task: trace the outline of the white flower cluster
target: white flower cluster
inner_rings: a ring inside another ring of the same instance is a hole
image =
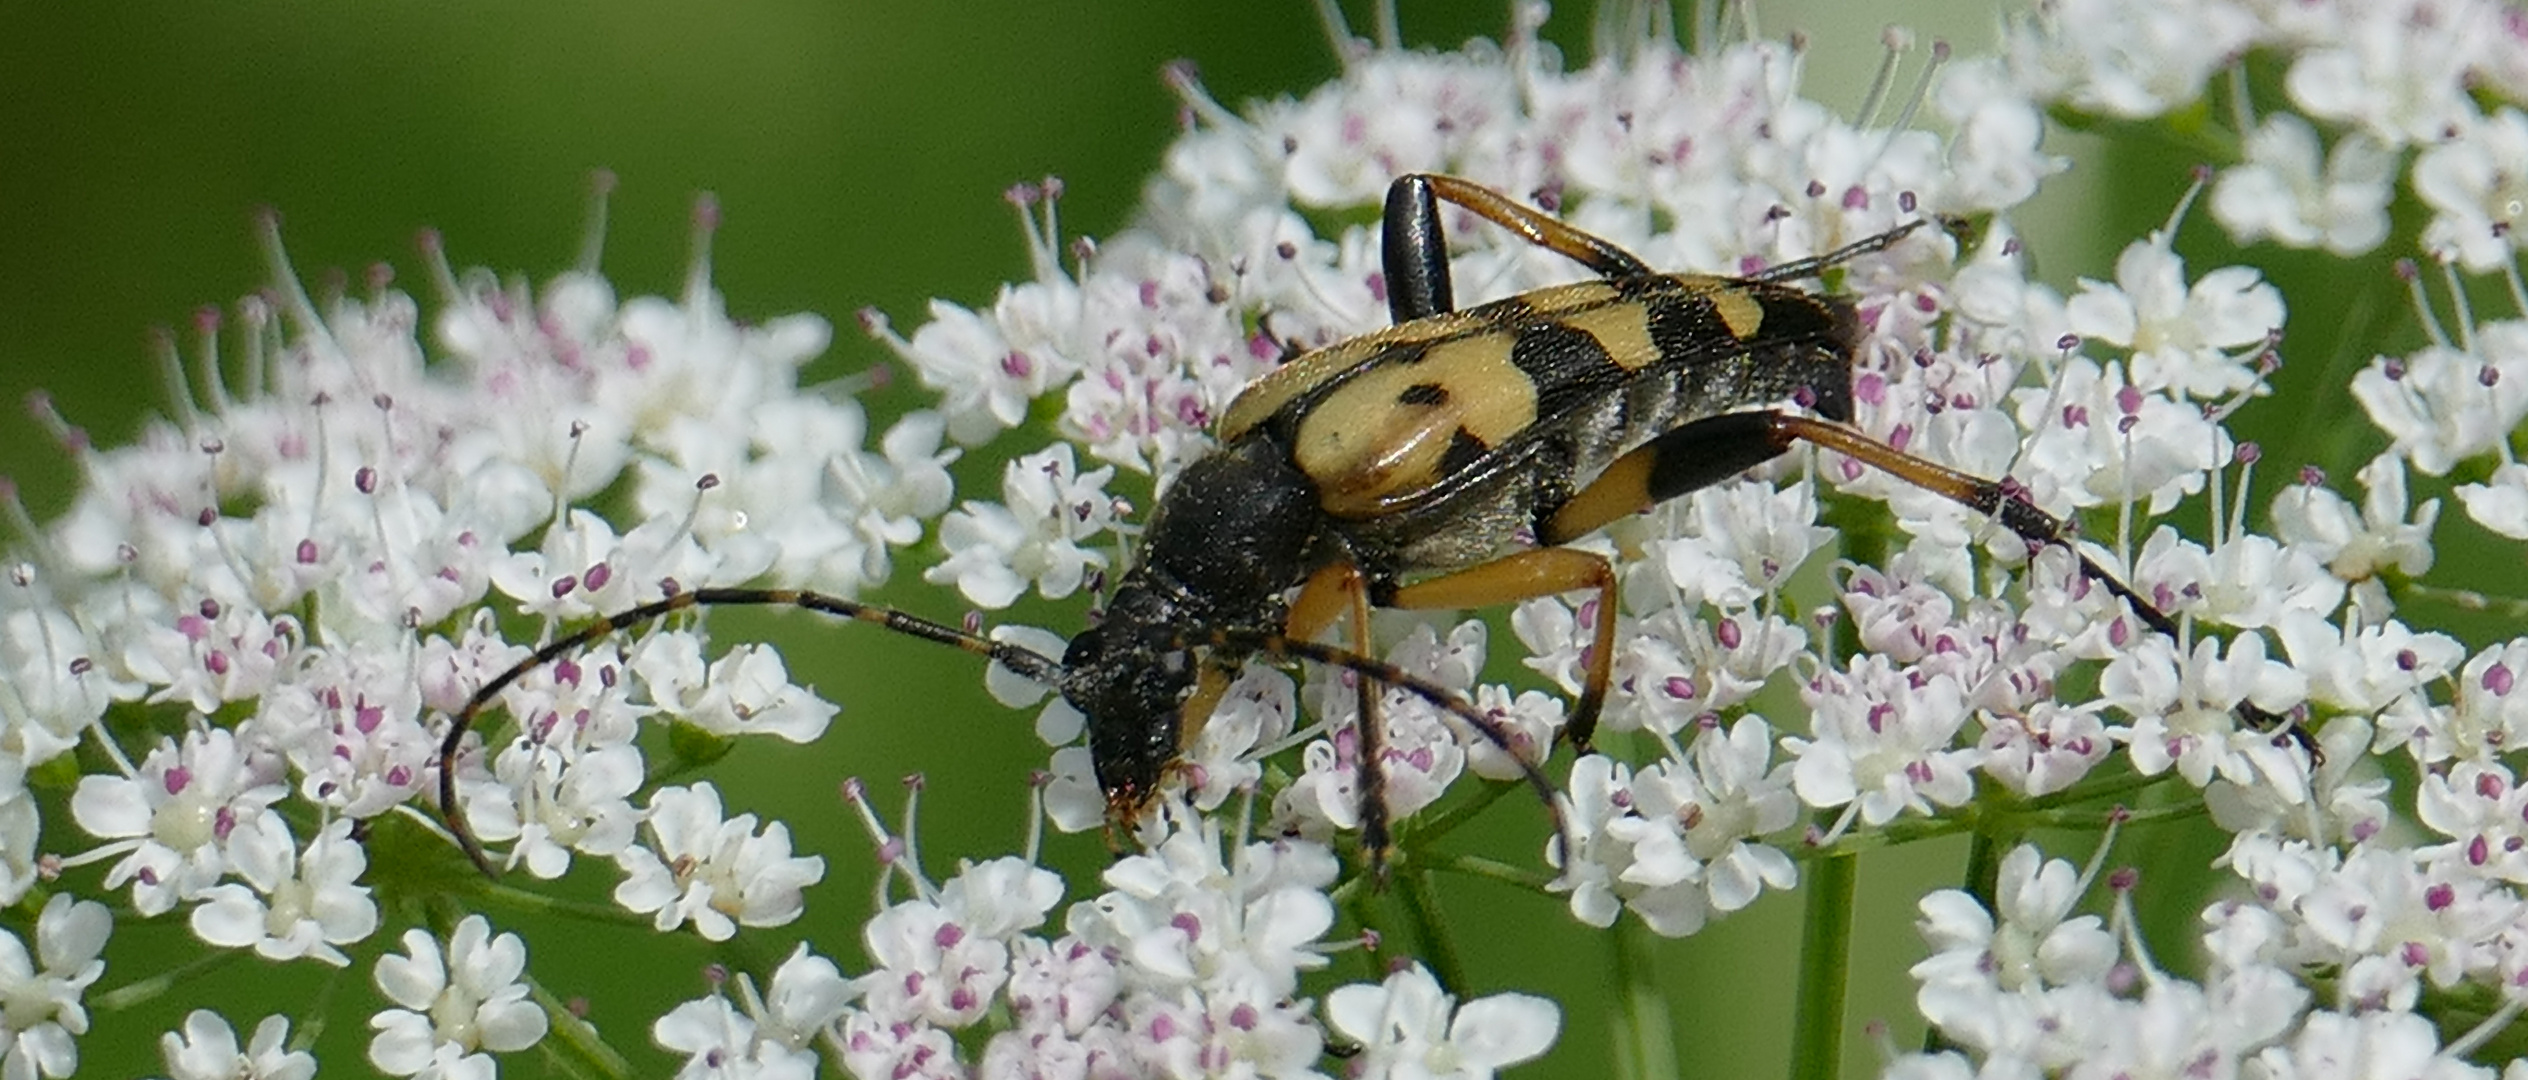
[[[916,413],[864,450],[865,416],[850,398],[800,391],[794,375],[830,336],[813,316],[741,328],[723,314],[699,246],[685,297],[618,302],[592,269],[567,274],[538,298],[485,274],[434,273],[446,304],[433,325],[443,362],[424,365],[417,306],[380,280],[369,299],[332,298],[322,311],[295,284],[272,236],[277,291],[245,304],[243,367],[223,368],[206,331],[195,397],[129,447],[100,450],[51,417],[92,480],[68,516],[37,534],[0,596],[0,902],[16,903],[39,878],[104,862],[103,889],[126,889],[140,917],[182,910],[204,943],[339,966],[380,928],[359,833],[430,804],[446,715],[529,648],[502,640],[493,603],[542,616],[541,631],[672,592],[770,575],[847,594],[876,580],[951,500],[940,417]],[[762,733],[801,743],[820,737],[836,709],[790,681],[778,653],[750,646],[709,661],[693,628],[662,628],[624,649],[563,659],[512,685],[500,705],[520,721],[498,748],[467,744],[456,785],[472,828],[539,879],[561,876],[581,854],[619,862],[627,875],[618,900],[669,929],[690,922],[707,938],[795,919],[823,861],[791,856],[785,826],[724,818],[710,784],[640,795],[646,768],[636,737],[645,717],[724,737]],[[407,931],[408,956],[378,981],[410,1019],[381,1027],[372,1063],[399,1076],[527,1046],[544,1034],[542,1007],[522,1001],[523,943],[474,919],[458,926],[441,976],[435,937]],[[88,738],[114,767],[78,780],[67,819],[100,843],[39,857],[40,820],[25,780]],[[6,1031],[44,1075],[66,1075],[75,1057],[48,1011]],[[134,763],[102,722],[111,711],[171,730]],[[619,484],[640,520],[627,531],[577,504]],[[435,986],[507,1008],[502,1021],[458,1021]],[[234,1038],[211,1016],[185,1034],[188,1048]],[[189,384],[170,347],[170,385]]]
[[[918,896],[887,906],[864,927],[864,946],[876,967],[852,980],[803,945],[774,973],[764,994],[741,974],[736,1002],[721,992],[677,1007],[653,1030],[659,1044],[688,1057],[681,1076],[783,1078],[813,1076],[821,1046],[863,1080],[981,1076],[1003,1080],[1090,1076],[1243,1076],[1323,1080],[1328,1026],[1349,1039],[1378,1076],[1479,1076],[1543,1053],[1559,1028],[1559,1009],[1544,999],[1509,993],[1475,1000],[1456,1013],[1429,973],[1416,966],[1377,985],[1346,985],[1328,995],[1324,1027],[1299,991],[1301,974],[1326,966],[1337,861],[1323,844],[1297,839],[1245,844],[1228,851],[1218,823],[1203,821],[1168,834],[1147,853],[1120,860],[1103,874],[1108,892],[1070,906],[1060,937],[1035,934],[1064,893],[1061,877],[1013,856],[968,866],[936,888],[906,868]]]
[[[2431,213],[2420,242],[2460,288],[2454,270],[2508,275],[2514,317],[2478,324],[2457,295],[2459,325],[2454,339],[2424,305],[2431,343],[2413,354],[2377,357],[2353,382],[2353,393],[2411,467],[2438,478],[2468,458],[2497,453],[2499,466],[2488,479],[2459,485],[2460,502],[2471,519],[2507,537],[2528,540],[2528,469],[2514,463],[2505,438],[2528,414],[2528,300],[2517,271],[2528,214],[2528,16],[2498,0],[2363,0],[2107,3],[2100,0],[2052,0],[2013,26],[2007,44],[2012,73],[2040,98],[2123,119],[2164,115],[2196,103],[2216,74],[2229,73],[2227,96],[2243,142],[2240,162],[2221,171],[2210,197],[2213,215],[2241,244],[2264,240],[2354,257],[2386,242],[2398,181]],[[2288,107],[2258,117],[2247,72],[2272,57]]]
[[[2091,878],[2064,861],[2044,861],[2033,846],[2017,847],[2001,863],[1996,901],[1990,910],[1962,891],[1946,890],[1924,897],[1920,927],[1934,954],[1911,969],[1920,984],[1916,1003],[1947,1040],[1964,1050],[1914,1055],[1895,1061],[1884,1075],[1905,1080],[1961,1080],[1978,1075],[2306,1077],[2426,1077],[2432,1080],[2490,1080],[2523,1075],[2521,1062],[2499,1071],[2463,1060],[2473,1037],[2445,1046],[2430,1020],[2409,1010],[2421,984],[2452,985],[2470,962],[2494,967],[2488,953],[2467,957],[2448,943],[2515,917],[2477,888],[2433,874],[2385,848],[2365,848],[2347,860],[2313,853],[2307,844],[2241,843],[2231,865],[2255,886],[2261,901],[2216,904],[2203,913],[2200,946],[2209,963],[2200,982],[2166,974],[2142,948],[2132,925],[2130,873],[2118,874],[2113,925],[2073,911]],[[2342,978],[2328,1002],[2318,1002],[2308,980],[2322,969]],[[2498,1010],[2503,1022],[2520,1010],[2514,999]]]

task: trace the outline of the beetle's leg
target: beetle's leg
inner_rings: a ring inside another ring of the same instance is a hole
[[[1444,236],[1429,175],[1413,174],[1397,178],[1389,187],[1382,215],[1382,258],[1387,298],[1392,321],[1399,323],[1454,310],[1452,282]]]
[[[1610,563],[1600,555],[1568,548],[1544,547],[1514,553],[1470,568],[1398,588],[1376,597],[1381,606],[1412,609],[1449,609],[1493,606],[1584,589],[1595,589],[1598,595],[1593,645],[1588,656],[1582,694],[1565,728],[1576,748],[1587,753],[1609,686],[1616,640],[1617,580]]]
[[[1559,507],[1538,531],[1541,543],[1562,544],[1605,523],[1713,483],[1787,451],[1796,442],[1805,441],[1850,457],[1990,517],[2031,545],[2062,545],[2076,558],[2082,575],[2125,601],[2148,628],[2174,639],[2180,635],[2176,622],[2118,577],[2072,546],[2066,524],[2019,497],[2008,483],[1979,478],[1904,452],[1840,424],[1781,412],[1758,411],[1710,417],[1673,430],[1621,457],[1592,484]],[[2241,700],[2235,711],[2257,729],[2289,736],[2316,760],[2315,738],[2288,720]]]
[[[1430,703],[1506,754],[1519,766],[1524,780],[1545,804],[1564,854],[1578,851],[1560,793],[1538,764],[1527,758],[1505,725],[1471,706],[1459,693],[1386,662],[1348,650],[1282,635],[1211,627],[1182,631],[1175,640],[1178,647],[1201,645],[1258,653],[1276,659],[1312,662],[1355,673],[1363,682],[1395,688]]]
[[[1358,752],[1356,779],[1362,848],[1374,877],[1382,882],[1391,842],[1385,793],[1383,718],[1378,714],[1378,682],[1354,672],[1357,698]],[[1366,655],[1370,648],[1370,609],[1366,579],[1358,565],[1347,560],[1322,567],[1305,582],[1285,624],[1290,638],[1307,641],[1330,625],[1335,617],[1349,610],[1351,648]]]
[[[1575,228],[1487,188],[1459,178],[1427,174],[1408,174],[1391,182],[1382,218],[1382,258],[1391,317],[1398,323],[1454,310],[1446,246],[1437,202],[1452,202],[1511,231],[1525,241],[1564,255],[1606,278],[1650,277],[1655,272],[1640,259],[1605,240]]]

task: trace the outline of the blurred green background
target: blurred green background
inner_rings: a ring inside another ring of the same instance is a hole
[[[309,280],[385,260],[431,306],[412,243],[420,227],[441,229],[454,262],[547,277],[574,257],[590,169],[618,175],[604,268],[622,293],[673,292],[682,278],[691,197],[715,191],[725,211],[713,275],[740,319],[816,310],[837,323],[836,344],[809,376],[828,379],[893,362],[853,326],[854,310],[875,304],[909,333],[931,295],[977,305],[1026,266],[1004,187],[1051,173],[1066,179],[1065,231],[1101,235],[1121,227],[1177,122],[1158,67],[1188,56],[1223,101],[1305,90],[1337,70],[1307,4],[1001,0],[948,6],[773,0],[741,5],[547,3],[115,5],[0,4],[0,398],[42,388],[104,444],[124,441],[163,398],[143,338],[150,326],[188,327],[197,305],[230,303],[267,279],[248,226],[255,207],[279,208],[291,257]],[[989,704],[966,657],[810,620],[728,613],[712,617],[715,636],[779,640],[797,673],[843,706],[835,729],[811,754],[748,744],[714,772],[732,806],[789,821],[831,868],[800,926],[745,934],[730,950],[610,928],[544,927],[495,911],[495,922],[529,929],[534,972],[558,995],[587,998],[590,1015],[647,1075],[671,1066],[647,1047],[650,1018],[703,990],[702,964],[716,960],[762,972],[802,937],[853,971],[863,966],[855,929],[868,912],[869,847],[833,794],[843,775],[862,775],[895,806],[895,776],[929,775],[921,842],[934,877],[952,873],[956,857],[1012,851],[1023,830],[1024,777],[1044,759],[1023,718]],[[1656,948],[1689,1076],[1780,1075],[1786,1061],[1799,902],[1776,896],[1694,939]],[[1470,995],[1515,988],[1556,995],[1568,1009],[1560,1046],[1525,1075],[1596,1076],[1610,1068],[1612,937],[1577,928],[1557,902],[1494,886],[1453,883],[1443,899],[1469,944]],[[235,960],[151,1004],[99,1015],[83,1047],[90,1076],[158,1070],[154,1039],[196,1003],[217,1003],[242,1033],[268,1010],[329,1019],[318,1052],[329,1076],[365,1072],[366,1017],[380,1005],[367,964],[401,927],[389,926],[346,973]],[[1891,1018],[1895,1046],[1920,1045],[1904,968],[1920,954],[1912,898],[1959,877],[1960,844],[1917,847],[1864,859],[1849,1072],[1876,1070],[1865,1024]],[[1812,46],[1807,93],[1849,109],[1877,63],[1879,27],[1897,21],[1977,50],[1990,40],[1991,4],[1972,2],[1855,6],[1757,4],[1766,31],[1805,30]],[[2072,215],[2038,246],[2054,279],[2107,275],[2115,248],[2167,212],[2185,181],[2181,159],[2103,202],[2075,176],[2044,198]],[[0,423],[0,462],[41,520],[64,507],[73,470],[42,429],[12,409]],[[119,929],[102,990],[159,972],[195,952],[179,916]],[[1405,3],[1402,22],[1412,43],[1450,45],[1503,26],[1502,4]],[[1513,800],[1490,813],[1484,851],[1533,852],[1543,815]],[[1107,855],[1094,836],[1057,839],[1049,856],[1084,897]],[[881,599],[952,619],[963,603],[903,567]],[[996,496],[998,466],[987,452],[960,467],[961,493]],[[1569,4],[1547,30],[1584,60],[1586,6]],[[1019,620],[1076,630],[1077,603],[1020,609]],[[47,823],[47,849],[74,852],[86,842],[59,816]],[[533,1052],[503,1062],[506,1076],[544,1076],[549,1066]],[[595,865],[573,884],[600,900],[615,871]],[[884,413],[916,400],[901,386],[870,399]],[[1349,956],[1332,970],[1345,981],[1371,976]]]

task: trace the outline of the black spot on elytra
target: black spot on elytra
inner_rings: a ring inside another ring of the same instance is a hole
[[[1397,395],[1396,399],[1399,404],[1415,406],[1437,406],[1447,402],[1449,394],[1445,387],[1436,383],[1418,383],[1409,386]]]
[[[1490,452],[1491,447],[1461,427],[1453,433],[1449,447],[1443,454],[1436,474],[1437,478],[1452,477],[1468,469]]]

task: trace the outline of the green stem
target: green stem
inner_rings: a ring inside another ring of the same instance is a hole
[[[2002,842],[1991,830],[1978,830],[1972,834],[1964,881],[1964,889],[1988,911],[1998,911],[1997,894],[1999,869],[2004,849]],[[2010,839],[2016,841],[2015,831]]]
[[[1814,847],[1795,847],[1787,853],[1797,862],[1823,862],[1847,857],[1871,850],[1954,834],[1972,829],[1974,822],[1972,815],[1963,813],[1955,817],[1907,818],[1898,820],[1876,829],[1850,831],[1833,843]]]
[[[2528,618],[2528,599],[2487,594],[2474,591],[2408,582],[2390,589],[2399,601],[2423,600],[2471,611],[2493,612],[2511,618]]]
[[[87,1003],[97,1011],[108,1013],[118,1012],[153,1000],[189,980],[245,955],[242,949],[217,949],[160,974],[147,977],[89,998]]]
[[[1839,1076],[1844,1012],[1847,994],[1854,896],[1857,884],[1857,859],[1850,854],[1818,860],[1809,868],[1796,1000],[1792,1080],[1834,1080]]]
[[[2107,814],[2094,810],[2057,810],[2053,811],[2012,816],[2010,820],[2027,828],[2037,828],[2103,830],[2108,823]],[[2186,819],[2208,813],[2208,805],[2199,798],[2182,803],[2142,809],[2127,809],[2122,823],[2127,826]]]
[[[1501,882],[1528,889],[1540,894],[1551,895],[1549,887],[1554,878],[1542,872],[1479,856],[1461,855],[1425,856],[1421,864],[1431,869],[1449,871]]]
[[[1399,892],[1422,955],[1445,991],[1452,994],[1464,995],[1468,986],[1461,957],[1432,883],[1430,870],[1419,865],[1402,868]]]
[[[547,1059],[567,1069],[575,1076],[600,1076],[615,1080],[625,1080],[632,1075],[628,1061],[600,1037],[593,1025],[580,1017],[532,976],[524,976],[530,995],[545,1012],[550,1022],[550,1037],[539,1044],[545,1049]]]
[[[1484,784],[1479,794],[1442,813],[1432,817],[1413,830],[1413,841],[1420,843],[1438,839],[1487,809],[1510,791],[1525,788],[1522,783],[1515,781],[1491,781]]]
[[[2041,810],[2117,798],[2165,783],[2177,774],[2171,772],[2149,775],[2128,771],[2120,774],[2088,780],[2052,794],[2028,800],[2023,805],[2024,809]]]
[[[1675,1051],[1674,1014],[1656,970],[1658,940],[1638,919],[1618,919],[1613,946],[1616,971],[1623,996],[1620,1017],[1616,1019],[1614,1037],[1618,1075],[1645,1080],[1659,1080],[1680,1075]]]
[[[487,905],[521,913],[575,918],[610,925],[649,927],[654,925],[654,916],[628,910],[617,905],[592,903],[554,897],[494,881],[485,881],[473,887],[469,897],[483,901]]]

